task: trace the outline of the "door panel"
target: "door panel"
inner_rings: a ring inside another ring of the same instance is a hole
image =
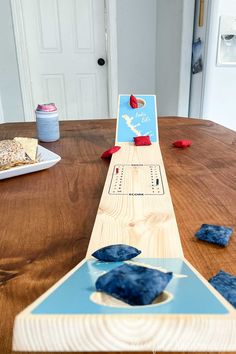
[[[45,102],[50,102],[52,97],[53,97],[55,102],[60,102],[60,113],[61,117],[67,117],[66,95],[66,94],[64,74],[52,74],[50,75],[42,75],[42,86],[44,94]]]
[[[92,53],[94,50],[94,45],[93,26],[92,21],[93,23],[93,16],[92,0],[74,0],[75,30],[74,32],[75,36],[75,52],[83,52]]]
[[[75,119],[108,118],[107,85],[107,65],[99,66],[96,61],[100,57],[106,58],[104,7],[104,0],[21,0],[29,62],[34,109],[39,102],[55,102],[60,113],[60,119]]]
[[[77,86],[77,96],[76,98],[78,103],[77,108],[78,106],[78,115],[81,116],[85,116],[86,111],[88,115],[92,116],[96,115],[96,110],[95,105],[91,105],[90,102],[92,102],[95,96],[96,97],[97,97],[96,86],[97,88],[96,80],[96,76],[93,74],[88,74],[80,75],[78,73],[76,82]],[[96,107],[98,107],[99,103],[100,102],[96,101]]]
[[[39,37],[40,41],[39,40],[40,45],[39,47],[41,53],[56,52],[62,52],[62,47],[60,31],[60,26],[59,13],[58,4],[56,0],[51,0],[46,4],[46,0],[39,0],[36,4],[37,8]],[[45,5],[47,10],[45,12]]]

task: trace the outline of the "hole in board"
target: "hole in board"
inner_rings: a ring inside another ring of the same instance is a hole
[[[141,98],[137,98],[138,106],[138,108],[142,108],[146,105],[146,101],[145,100]]]
[[[143,108],[146,104],[146,101],[145,100],[141,98],[137,98],[138,107],[135,109],[139,108]]]
[[[173,299],[173,295],[166,291],[164,291],[149,305],[132,306],[124,302],[104,293],[100,292],[93,292],[90,297],[90,300],[95,303],[99,305],[118,308],[130,308],[130,309],[138,307],[139,308],[151,307],[155,306],[159,306],[163,304],[165,304]]]

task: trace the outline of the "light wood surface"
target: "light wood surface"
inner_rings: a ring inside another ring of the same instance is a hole
[[[202,27],[204,23],[204,0],[200,0],[199,9],[199,19],[198,23],[199,27]]]
[[[116,142],[122,147],[118,153],[114,154],[111,161],[98,211],[90,241],[86,257],[91,257],[91,254],[98,249],[107,245],[121,243],[129,244],[142,250],[142,258],[160,258],[183,257],[183,253],[178,230],[174,213],[164,167],[158,143],[154,143],[150,146],[142,146],[137,147],[133,144]],[[150,166],[160,166],[161,173],[160,184],[163,184],[164,194],[156,195],[152,195],[150,174]],[[115,166],[119,166],[119,173],[121,174],[122,165],[124,169],[122,180],[127,184],[123,187],[121,181],[121,193],[117,192],[113,194],[113,190],[110,189],[112,180],[116,178]],[[136,195],[132,196],[124,193],[137,194],[140,192],[145,195]],[[127,166],[129,167],[126,173]]]
[[[3,353],[9,353],[13,316],[44,291],[84,257],[97,209],[108,166],[107,162],[99,160],[99,154],[114,142],[114,121],[98,121],[96,122],[65,122],[62,126],[62,138],[58,143],[44,144],[64,158],[60,164],[52,169],[38,174],[21,177],[11,180],[1,182],[1,196],[4,201],[1,205],[2,225],[2,281],[1,304],[6,320],[1,323],[3,327],[1,344]],[[236,274],[233,261],[234,239],[226,250],[194,241],[193,234],[202,222],[209,222],[234,226],[235,222],[235,192],[234,188],[235,168],[234,162],[235,158],[235,133],[207,121],[179,119],[164,119],[159,121],[163,155],[178,222],[185,255],[191,262],[207,279],[221,268]],[[17,135],[32,136],[34,125],[1,125],[1,138],[10,137]],[[182,151],[171,147],[171,141],[182,138],[183,134],[194,141],[195,147]],[[80,189],[76,188],[79,180],[84,187]],[[32,216],[28,217],[30,209]]]
[[[220,349],[235,350],[236,344],[235,338],[236,328],[236,321],[235,310],[212,288],[214,295],[229,309],[229,314],[219,315],[160,314],[156,316],[152,314],[144,314],[92,315],[88,314],[44,315],[32,315],[31,311],[52,293],[82,265],[84,261],[73,269],[69,273],[25,310],[16,318],[14,325],[14,337],[13,346],[16,351],[23,347],[25,351],[55,351],[76,352],[79,348],[79,352],[98,351],[113,352],[118,350],[125,351],[139,352],[146,349],[151,352],[175,350],[181,351],[208,350],[212,352]],[[206,282],[198,272],[195,274],[204,282]],[[187,262],[194,272],[194,268]]]

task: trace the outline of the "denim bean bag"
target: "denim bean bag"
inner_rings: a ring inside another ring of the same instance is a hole
[[[110,245],[102,248],[94,252],[92,255],[94,257],[101,261],[110,262],[115,262],[129,260],[135,257],[141,253],[141,251],[134,247],[128,245],[122,244],[117,244],[113,245]]]
[[[197,231],[195,235],[198,239],[212,243],[213,243],[217,244],[221,246],[225,246],[227,245],[231,235],[233,233],[233,229],[230,227],[220,226],[216,225],[202,224],[201,228]]]
[[[151,304],[156,297],[163,292],[169,282],[172,278],[173,274],[172,272],[165,273],[158,270],[136,265],[124,264],[115,268],[98,278],[95,285],[97,290],[110,295],[131,305],[146,305]]]
[[[229,273],[225,272],[221,269],[217,274],[210,279],[209,282],[218,292],[236,308],[236,276],[232,275]]]

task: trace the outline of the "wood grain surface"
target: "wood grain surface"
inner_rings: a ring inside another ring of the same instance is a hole
[[[158,143],[154,143],[150,146],[140,146],[136,147],[133,143],[115,143],[122,147],[111,159],[110,165],[98,210],[86,257],[91,258],[92,253],[102,247],[112,244],[121,244],[125,243],[142,250],[141,258],[173,258],[183,257],[183,252],[178,229],[171,199],[169,189],[162,158],[160,148]],[[159,183],[163,189],[162,193],[153,197],[151,186],[151,174],[149,164],[160,167]],[[114,192],[115,182],[112,188],[112,179],[116,180],[121,189],[121,194]],[[121,176],[116,179],[115,169],[122,160],[118,174]],[[141,191],[143,196],[131,196],[124,193],[136,193]],[[122,172],[124,177],[121,177]]]
[[[56,143],[41,144],[62,156],[62,162],[49,170],[1,181],[0,186],[1,201],[0,205],[1,225],[0,252],[0,310],[1,314],[0,331],[0,354],[11,354],[12,327],[15,315],[33,301],[85,257],[99,202],[110,162],[100,160],[100,154],[106,149],[114,144],[115,128],[115,120],[98,120],[96,121],[83,121],[61,122],[61,139]],[[236,266],[235,259],[236,243],[234,234],[227,249],[195,240],[194,233],[202,223],[220,224],[235,227],[236,203],[236,133],[222,127],[209,121],[168,117],[159,120],[160,136],[160,143],[169,185],[185,256],[207,280],[220,269],[236,274]],[[4,124],[0,126],[0,139],[13,138],[17,136],[35,137],[35,123],[17,124]],[[184,150],[173,148],[171,142],[183,138],[194,140],[191,148]]]

